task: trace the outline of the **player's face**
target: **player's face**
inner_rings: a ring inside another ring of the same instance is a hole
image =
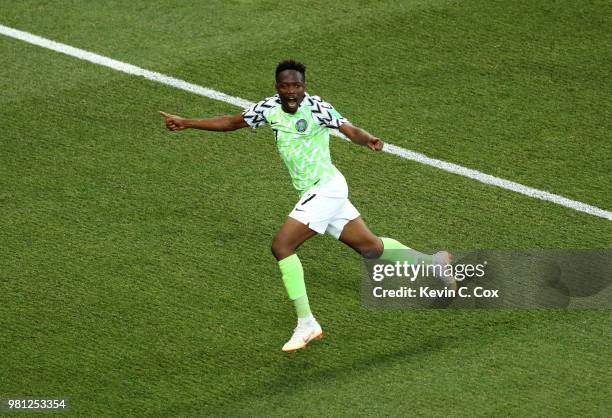
[[[288,113],[295,113],[297,110],[305,95],[305,83],[301,73],[295,70],[285,70],[278,74],[276,81],[276,89],[281,101],[282,107],[283,110]]]

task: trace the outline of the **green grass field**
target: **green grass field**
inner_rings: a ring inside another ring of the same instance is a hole
[[[299,248],[311,302],[327,338],[292,356],[279,351],[294,326],[294,314],[268,246],[297,198],[268,128],[221,133],[165,131],[158,109],[193,117],[236,113],[238,108],[86,62],[0,35],[0,146],[0,396],[69,396],[72,414],[87,416],[321,415],[330,416],[609,416],[612,412],[609,388],[612,384],[611,314],[609,310],[371,310],[360,305],[360,257],[328,236],[316,238]],[[612,93],[612,3],[603,0],[487,1],[426,0],[276,3],[271,1],[158,2],[0,1],[0,24],[5,25],[254,101],[274,93],[273,72],[277,61],[291,56],[308,64],[308,92],[322,96],[352,121],[393,144],[606,209],[612,210]],[[331,155],[351,186],[351,199],[376,234],[394,237],[416,248],[611,248],[612,222],[382,153],[373,153],[334,138]]]

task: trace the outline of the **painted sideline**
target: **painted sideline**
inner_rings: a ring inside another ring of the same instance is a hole
[[[150,80],[243,108],[250,106],[253,102],[181,80],[173,77],[145,69],[51,40],[5,26],[0,24],[0,34],[8,36],[32,44],[129,74],[143,77]],[[428,157],[426,155],[386,143],[383,151],[394,155],[479,181],[479,182],[495,186],[531,197],[550,202],[572,209],[612,221],[612,212],[581,202],[490,175],[452,163]],[[333,134],[346,139],[343,135],[333,130]]]

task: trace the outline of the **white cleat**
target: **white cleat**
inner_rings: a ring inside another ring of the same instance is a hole
[[[306,347],[308,343],[314,339],[320,340],[323,336],[322,328],[315,319],[304,323],[298,323],[298,325],[294,330],[292,337],[285,344],[282,349],[283,352],[293,352]]]
[[[432,257],[432,262],[434,265],[438,265],[442,266],[442,275],[435,275],[444,284],[447,289],[457,290],[457,282],[451,273],[448,272],[446,267],[451,264],[453,258],[452,254],[446,251],[442,251],[435,253]]]

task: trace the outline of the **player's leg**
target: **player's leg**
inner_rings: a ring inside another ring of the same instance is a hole
[[[371,232],[361,217],[358,217],[348,222],[344,227],[338,239],[352,248],[365,258],[372,259],[379,259],[393,262],[397,261],[412,264],[417,264],[422,263],[426,265],[435,264],[445,266],[452,261],[452,257],[449,253],[444,251],[436,253],[432,255],[425,254],[408,247],[398,241],[391,238],[382,237],[378,237]],[[456,283],[453,277],[443,273],[439,278],[445,285],[451,288],[456,288]]]
[[[287,217],[281,228],[273,238],[271,250],[278,262],[294,254],[296,249],[307,240],[317,234],[317,232],[311,229],[306,225],[290,217]]]
[[[359,217],[350,221],[345,225],[339,238],[340,241],[348,245],[365,258],[373,259],[378,258],[388,261],[406,261],[412,264],[422,262],[431,263],[432,256],[424,254],[410,248],[391,238],[382,237],[378,237],[371,232],[361,217]]]
[[[317,234],[307,226],[289,216],[273,239],[271,250],[278,262],[282,275],[283,282],[289,297],[294,303],[298,319],[309,317],[311,314],[305,286],[303,267],[295,251],[304,242]]]
[[[295,219],[288,217],[285,222],[272,241],[272,252],[278,262],[282,275],[283,282],[289,297],[293,302],[298,318],[298,324],[292,337],[283,347],[283,351],[290,352],[303,348],[311,339],[322,337],[322,331],[311,312],[306,290],[302,265],[295,251],[304,242],[318,233]]]
[[[383,253],[384,247],[383,241],[369,230],[362,218],[360,216],[348,222],[344,226],[338,239],[353,249],[358,253],[365,258],[372,259],[380,258]]]

